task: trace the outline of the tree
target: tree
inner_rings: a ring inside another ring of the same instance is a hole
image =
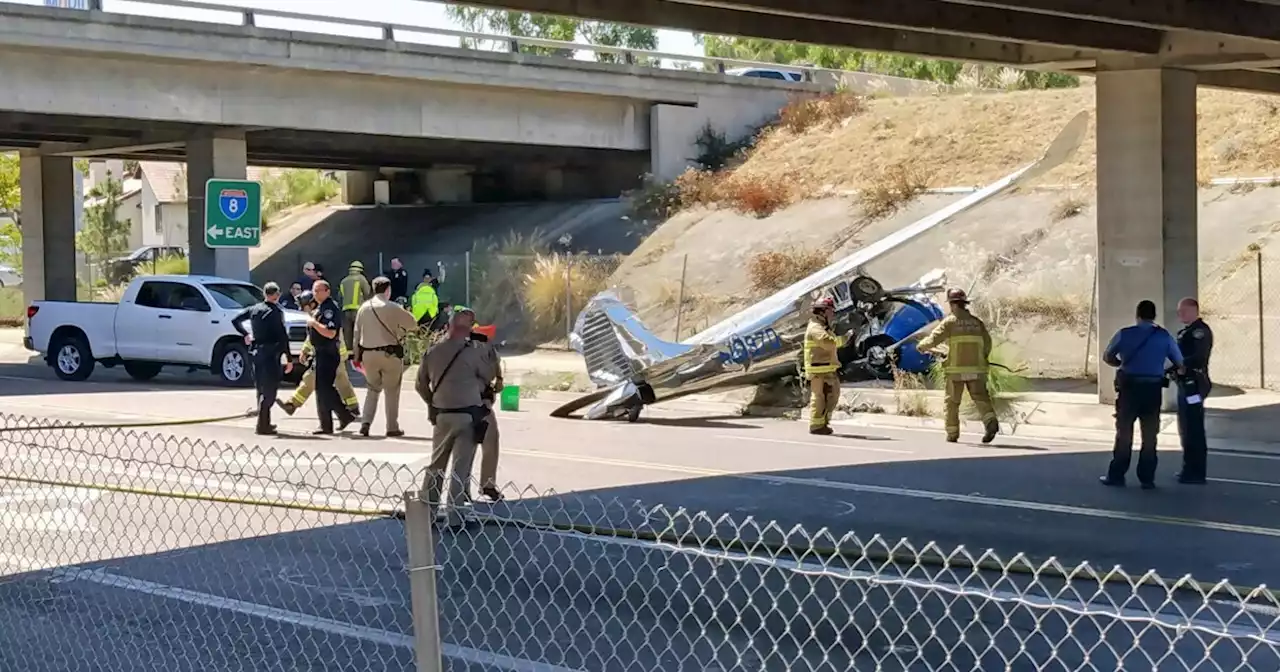
[[[828,69],[854,71],[932,81],[950,85],[956,84],[965,73],[972,73],[970,79],[985,83],[998,81],[1000,72],[1007,69],[997,66],[978,65],[946,60],[929,59],[897,54],[752,38],[743,38],[695,34],[695,42],[702,45],[707,57],[768,62],[796,65],[804,65]],[[1018,71],[1020,75],[1011,88],[1061,88],[1078,86],[1079,80],[1076,76],[1032,71]]]
[[[20,161],[17,153],[5,153],[0,155],[0,214],[7,214],[14,217],[19,212],[21,195],[20,186]]]
[[[93,188],[89,195],[97,202],[84,210],[84,227],[76,236],[77,247],[90,258],[101,261],[117,255],[128,248],[131,222],[128,218],[118,219],[118,213],[123,194],[123,184],[108,173],[106,180]]]
[[[654,29],[606,22],[585,21],[574,18],[450,5],[446,10],[449,17],[467,30],[474,32],[572,42],[581,36],[588,44],[647,50],[657,49],[657,35]],[[573,50],[520,45],[520,52],[548,56],[573,57]],[[479,43],[491,43],[495,49],[502,40],[479,40],[463,39],[463,47],[482,48]],[[621,60],[617,55],[596,52],[596,60],[603,62],[616,62]]]

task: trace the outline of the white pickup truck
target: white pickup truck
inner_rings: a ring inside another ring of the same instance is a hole
[[[119,303],[38,301],[28,307],[24,346],[43,355],[60,379],[78,381],[88,379],[98,362],[110,368],[120,363],[128,374],[139,381],[152,379],[167,365],[209,369],[227,383],[244,386],[252,382],[252,368],[244,341],[232,325],[232,319],[245,308],[263,300],[261,289],[249,283],[217,277],[177,275],[136,277],[128,286]],[[306,337],[306,314],[285,310],[291,353],[296,358]]]

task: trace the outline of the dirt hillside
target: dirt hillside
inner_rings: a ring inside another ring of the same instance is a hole
[[[868,100],[865,111],[836,125],[797,135],[781,129],[767,134],[740,171],[770,177],[791,177],[813,188],[859,189],[888,166],[902,162],[919,163],[927,170],[931,186],[963,186],[985,184],[1036,158],[1047,140],[1080,111],[1095,112],[1095,90],[1090,84],[1071,89]],[[1198,141],[1200,174],[1211,177],[1269,175],[1280,174],[1280,97],[1201,89],[1198,104]],[[1072,159],[1040,180],[1045,184],[1092,184],[1095,171],[1095,130],[1092,125],[1080,151]]]
[[[953,284],[972,285],[1037,376],[1067,377],[1095,372],[1097,345],[1089,321],[1096,243],[1093,183],[1094,139],[1093,125],[1078,154],[1038,182],[1048,185],[1077,184],[1080,189],[1028,188],[996,199],[874,261],[866,270],[889,286],[907,284],[934,268],[944,268]],[[782,129],[768,132],[738,171],[804,183],[814,194],[858,190],[895,162],[928,163],[933,187],[984,184],[1035,158],[1055,132],[1079,111],[1093,109],[1093,88],[1081,89],[870,101],[865,112],[841,122],[798,135]],[[817,250],[846,235],[854,236],[831,255],[833,260],[947,205],[961,196],[924,194],[890,217],[867,220],[854,198],[833,196],[804,199],[763,218],[698,205],[673,216],[644,241],[611,278],[612,285],[628,289],[643,319],[661,336],[673,337],[682,268],[686,275],[681,334],[686,337],[767,293],[753,286],[753,264],[767,251],[793,253]],[[1255,383],[1259,366],[1256,249],[1264,250],[1264,286],[1280,276],[1266,249],[1280,230],[1280,188],[1201,188],[1201,295],[1208,309],[1221,324],[1218,349],[1235,353],[1219,359],[1222,382]],[[1200,98],[1200,167],[1203,178],[1280,175],[1280,99],[1204,90]],[[1280,313],[1280,292],[1265,301],[1264,313]],[[1266,363],[1268,371],[1280,371],[1280,353]]]

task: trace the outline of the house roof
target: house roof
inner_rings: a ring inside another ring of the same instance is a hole
[[[142,192],[142,180],[136,179],[128,179],[123,181],[122,185],[122,192],[119,199],[121,203]],[[87,196],[84,201],[84,207],[92,207],[100,203],[105,199],[90,197]]]
[[[186,164],[179,162],[163,162],[141,161],[139,164],[143,179],[150,184],[158,202],[163,203],[185,203],[187,199],[187,189]],[[268,177],[281,173],[280,169],[257,167],[247,167],[247,179],[260,182]]]

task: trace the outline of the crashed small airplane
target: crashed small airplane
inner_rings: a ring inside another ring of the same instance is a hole
[[[865,349],[863,359],[884,357],[907,340],[906,334],[895,334],[876,325],[884,315],[876,316],[874,306],[895,300],[919,311],[920,315],[909,321],[912,327],[926,326],[941,315],[927,294],[939,291],[939,276],[927,277],[911,287],[887,292],[873,279],[856,273],[862,266],[934,228],[1025,181],[1038,177],[1064,162],[1080,146],[1088,126],[1088,112],[1081,112],[1065,126],[1038,160],[952,204],[824,268],[680,343],[661,340],[644,326],[613,289],[596,294],[578,316],[569,344],[584,357],[588,373],[598,389],[551,412],[554,417],[566,417],[587,406],[586,419],[623,417],[635,422],[643,406],[705,391],[756,385],[795,373],[811,302],[826,293],[836,300],[838,321],[862,320],[855,339],[877,338],[881,346]]]

